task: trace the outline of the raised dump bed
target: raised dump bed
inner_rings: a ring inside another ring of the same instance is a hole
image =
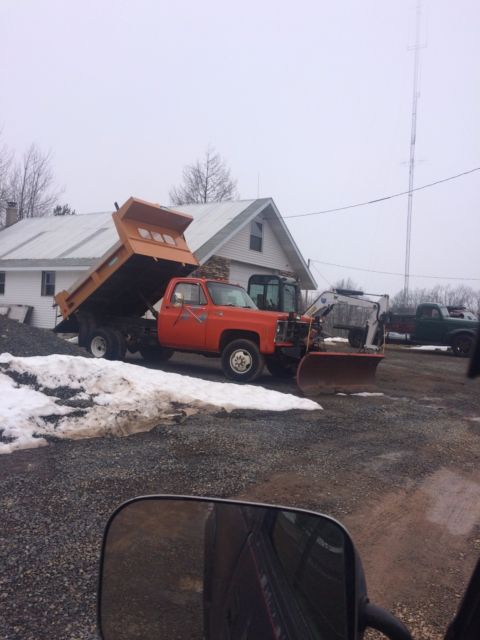
[[[188,275],[199,264],[187,245],[183,233],[193,219],[189,216],[132,197],[127,200],[120,209],[112,214],[120,240],[86,273],[81,276],[69,289],[60,292],[54,297],[64,319],[54,328],[58,332],[80,332],[82,318],[88,318],[89,326],[102,324],[105,318],[142,317],[161,298],[171,277]]]

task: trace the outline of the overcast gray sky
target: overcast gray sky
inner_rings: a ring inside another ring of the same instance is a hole
[[[413,69],[415,0],[253,1],[89,0],[0,0],[0,123],[5,141],[20,155],[31,142],[53,152],[56,180],[65,188],[64,199],[80,212],[111,210],[114,199],[121,202],[131,195],[166,204],[170,187],[181,179],[182,166],[200,156],[211,143],[229,163],[242,198],[257,197],[257,179],[260,174],[260,197],[273,196],[305,258],[368,269],[404,272],[407,197],[342,213],[287,219],[292,215],[327,209],[407,189]],[[476,0],[424,0],[424,24],[417,139],[416,186],[480,166],[480,3]],[[463,282],[480,289],[480,172],[414,195],[411,273],[479,279]],[[349,276],[370,291],[394,293],[403,287],[403,278],[350,270],[318,264],[313,272],[321,286]],[[411,286],[430,286],[441,281],[412,278]]]

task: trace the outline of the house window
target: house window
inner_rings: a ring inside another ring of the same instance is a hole
[[[252,221],[250,228],[250,249],[252,250],[261,252],[263,247],[263,224],[256,221]]]
[[[5,272],[0,272],[0,295],[4,295],[5,291]]]
[[[43,296],[54,296],[55,292],[55,271],[42,271],[42,275],[41,294]]]

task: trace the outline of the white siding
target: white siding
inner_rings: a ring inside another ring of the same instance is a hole
[[[5,294],[0,297],[0,303],[7,304],[19,304],[33,306],[33,311],[29,322],[34,326],[45,328],[53,328],[57,322],[56,317],[57,309],[52,306],[54,302],[53,296],[41,296],[41,289],[42,271],[22,271],[6,271],[5,276]],[[79,275],[78,271],[58,271],[56,274],[55,291],[58,292],[70,286]]]
[[[263,246],[261,252],[250,249],[250,222],[214,254],[216,255],[257,267],[256,271],[252,271],[251,273],[259,272],[258,267],[264,267],[271,272],[276,270],[294,272],[292,267],[282,246],[275,235],[268,221],[262,219],[261,215],[256,218],[256,220],[263,223]]]
[[[247,289],[249,279],[252,274],[271,274],[273,270],[248,264],[241,263],[233,260],[230,264],[230,270],[229,281],[235,284],[238,284]]]

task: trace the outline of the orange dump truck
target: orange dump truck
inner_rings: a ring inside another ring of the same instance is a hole
[[[308,336],[312,334],[312,319],[280,312],[260,311],[243,288],[226,282],[188,277],[199,264],[186,244],[183,233],[192,220],[189,216],[131,197],[113,216],[119,237],[117,244],[68,290],[59,293],[54,297],[64,319],[56,327],[57,332],[78,333],[80,345],[88,349],[94,356],[122,360],[127,350],[133,353],[139,351],[145,359],[166,360],[176,350],[220,357],[226,377],[238,381],[245,382],[254,380],[261,372],[265,363],[273,376],[294,376],[299,361],[305,355]],[[144,318],[149,309],[156,319]],[[162,298],[159,313],[153,306]]]

